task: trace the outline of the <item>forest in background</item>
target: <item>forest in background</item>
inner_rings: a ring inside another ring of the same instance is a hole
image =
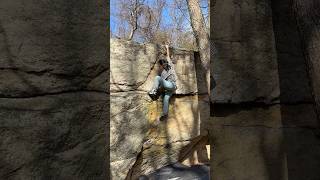
[[[193,50],[198,50],[193,29],[192,29],[190,17],[188,9],[188,4],[186,0],[110,0],[110,28],[111,37],[131,40],[142,43],[148,43],[165,44],[168,40],[171,46],[181,48]],[[209,6],[207,0],[199,0],[201,11],[204,19],[207,32],[209,32]]]

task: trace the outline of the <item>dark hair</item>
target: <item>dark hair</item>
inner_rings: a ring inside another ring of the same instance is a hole
[[[171,70],[171,67],[168,63],[168,61],[164,59],[161,59],[157,62],[164,67],[164,69],[168,71],[170,68]]]

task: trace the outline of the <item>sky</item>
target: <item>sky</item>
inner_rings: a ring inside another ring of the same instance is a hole
[[[111,0],[110,3],[110,28],[111,32],[116,32],[117,26],[117,20],[115,16],[114,15],[115,12],[117,12],[117,8],[116,4],[117,0]],[[164,8],[162,15],[162,22],[164,26],[168,25],[169,27],[172,23],[172,20],[169,13],[171,9],[167,7],[168,8]],[[188,30],[191,30],[190,20],[189,18],[189,14],[185,14],[185,21],[184,28]],[[165,2],[169,5],[172,5],[174,1],[175,0],[168,0]],[[208,13],[208,8],[203,8],[203,13],[206,14]],[[146,0],[146,2],[151,1],[153,0]],[[205,1],[201,1],[204,2],[205,4]]]

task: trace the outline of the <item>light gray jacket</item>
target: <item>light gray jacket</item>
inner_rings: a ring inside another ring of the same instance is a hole
[[[168,58],[167,61],[168,59],[168,63],[171,68],[168,71],[164,69],[161,73],[161,78],[169,81],[173,83],[175,87],[175,89],[177,88],[176,84],[177,76],[175,70],[174,64],[172,63],[171,59]]]

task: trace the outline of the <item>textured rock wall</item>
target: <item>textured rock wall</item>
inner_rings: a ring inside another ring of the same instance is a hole
[[[292,1],[288,0],[282,2],[278,1],[272,1],[273,21],[275,39],[276,45],[279,76],[280,88],[280,99],[281,103],[313,103],[312,90],[310,86],[310,81],[307,70],[307,65],[306,60],[304,56],[302,43],[302,39],[299,35],[297,25],[292,6]]]
[[[136,43],[115,39],[111,39],[111,53],[110,57],[111,61],[110,87],[112,93],[127,91],[133,91],[148,92],[152,86],[154,78],[157,74],[157,69],[156,62],[160,57],[165,58],[165,56],[160,52],[163,52],[163,47],[155,44],[149,44],[143,45]],[[198,80],[195,71],[198,66],[195,62],[194,52],[180,49],[173,50],[174,58],[173,60],[176,67],[177,79],[177,86],[178,88],[174,94],[188,95],[186,94],[205,94],[206,92],[203,87],[197,85],[203,81],[201,72],[198,72]]]
[[[216,47],[217,52],[211,64],[213,65],[213,76],[216,82],[216,86],[212,94],[214,102],[221,103],[235,103],[255,101],[270,103],[278,102],[280,93],[279,90],[278,69],[274,41],[274,36],[272,28],[272,13],[269,1],[265,0],[261,1],[249,0],[247,1],[221,0],[216,2],[211,18],[212,22],[212,31],[211,35]]]
[[[106,179],[106,139],[105,128],[108,115],[106,90],[107,64],[105,59],[107,39],[105,35],[105,3],[101,1],[88,1],[84,0],[76,1],[51,1],[19,0],[15,1],[3,0],[0,4],[0,116],[0,179]]]
[[[319,53],[320,45],[320,37],[319,39],[320,32],[320,28],[319,24],[320,18],[320,2],[315,0],[306,1],[298,0],[294,0],[292,7],[294,10],[296,17],[300,34],[302,38],[302,42],[304,53],[308,63],[308,69],[310,76],[314,97],[317,107],[318,116],[320,117],[320,70],[320,51]]]
[[[151,88],[158,69],[157,61],[160,57],[164,57],[162,53],[164,47],[153,44],[139,44],[134,42],[117,39],[111,39],[110,85],[111,95],[111,129],[110,133],[111,137],[110,147],[111,151],[111,171],[113,179],[135,179],[140,175],[150,173],[159,168],[168,164],[179,161],[191,164],[196,163],[188,161],[188,157],[193,157],[192,153],[198,147],[201,149],[198,138],[201,132],[201,119],[209,118],[209,106],[205,90],[200,88],[199,83],[203,82],[201,71],[197,70],[197,64],[194,52],[177,49],[173,49],[175,68],[178,78],[177,84],[178,88],[170,101],[169,119],[156,127],[152,125],[162,110],[162,99],[152,102],[147,93]],[[202,148],[206,145],[202,143]],[[189,144],[194,144],[188,148]],[[149,143],[144,143],[148,140]]]
[[[313,90],[310,85],[315,79],[309,77],[302,44],[303,40],[300,36],[293,10],[293,1],[288,0],[282,1],[270,0],[258,1],[237,1],[221,0],[216,2],[213,12],[212,19],[214,28],[211,35],[217,47],[217,54],[213,62],[213,73],[217,84],[213,97],[215,103],[212,110],[213,114],[210,123],[210,143],[212,147],[211,176],[215,179],[295,179],[318,179],[320,156],[319,124],[314,105]]]

